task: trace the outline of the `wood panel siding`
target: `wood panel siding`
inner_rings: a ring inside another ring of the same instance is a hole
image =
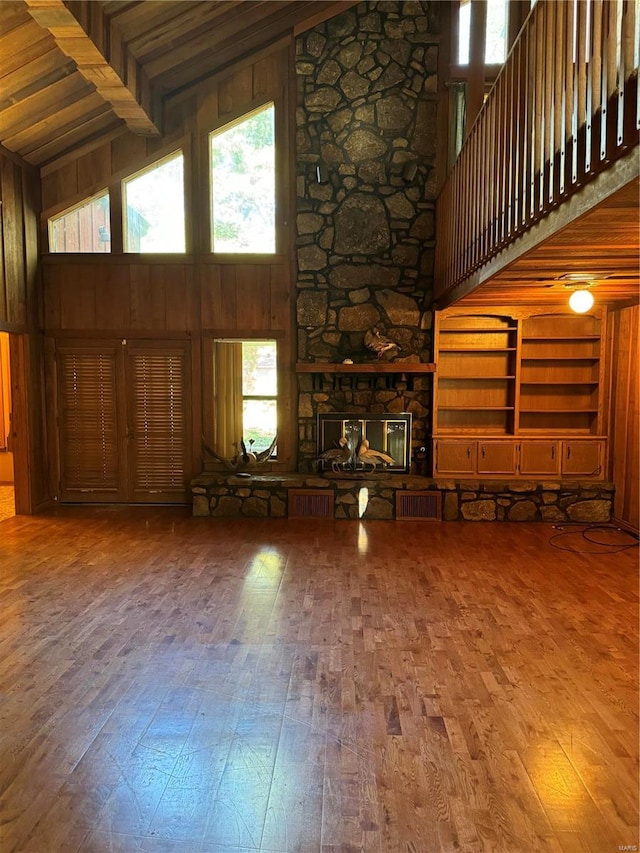
[[[40,196],[37,173],[14,155],[0,150],[0,330],[9,332],[12,396],[11,442],[14,456],[15,508],[20,513],[33,512],[46,505],[49,499],[49,461],[46,434],[44,364],[44,340],[41,330],[41,287],[38,266],[38,214],[40,206]]]
[[[193,263],[131,262],[128,256],[116,258],[101,256],[99,262],[92,258],[75,262],[67,257],[60,263],[51,261],[43,265],[44,276],[46,328],[48,332],[112,330],[125,334],[130,331],[169,332],[188,332],[196,324],[197,300],[194,288],[195,277]]]
[[[108,135],[102,144],[80,150],[76,158],[64,157],[42,169],[44,205],[40,231],[45,239],[47,218],[103,188],[110,187],[112,254],[44,254],[43,263],[45,332],[62,347],[88,336],[155,340],[188,336],[194,345],[190,367],[194,422],[187,427],[195,449],[191,469],[200,465],[201,407],[207,396],[207,372],[202,373],[200,363],[201,333],[216,329],[226,335],[277,335],[280,368],[280,412],[285,421],[279,424],[279,468],[294,468],[296,463],[292,414],[295,410],[295,373],[284,373],[293,363],[293,304],[290,254],[291,156],[288,94],[290,49],[284,45],[166,101],[164,115],[165,134],[158,141],[126,134]],[[209,133],[269,101],[276,104],[277,236],[278,255],[212,255],[210,251]],[[120,181],[139,170],[179,146],[185,157],[185,190],[188,252],[178,255],[123,254],[119,221]]]
[[[617,519],[627,524],[636,530],[640,530],[640,516],[638,484],[640,480],[639,447],[640,425],[640,401],[638,365],[638,340],[640,329],[640,307],[634,306],[613,312],[610,316],[611,332],[611,398],[610,403],[612,427],[610,437],[610,477],[616,485],[614,511]]]

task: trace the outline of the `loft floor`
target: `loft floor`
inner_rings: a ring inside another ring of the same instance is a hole
[[[637,550],[619,550],[631,541],[625,533],[600,531],[595,537],[609,545],[589,544],[574,527],[566,534],[542,523],[484,524],[192,518],[188,508],[66,508],[47,516],[15,517],[0,523],[0,722],[0,839],[3,852],[211,853],[217,851],[436,853],[443,851],[525,853],[614,850],[637,843],[638,639]]]

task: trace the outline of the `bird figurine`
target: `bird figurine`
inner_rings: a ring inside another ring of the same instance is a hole
[[[202,445],[207,453],[223,465],[225,469],[237,472],[252,468],[258,467],[266,462],[270,459],[277,444],[277,433],[273,440],[267,449],[255,453],[252,448],[254,442],[253,438],[249,440],[249,449],[247,449],[244,439],[233,443],[236,452],[233,457],[227,458],[221,457],[207,442],[203,434],[202,439]]]
[[[356,453],[357,461],[362,463],[366,471],[368,463],[372,466],[371,471],[375,471],[378,464],[391,464],[395,461],[392,457],[385,453],[370,449],[370,442],[366,439],[362,439],[359,444]]]
[[[377,354],[378,359],[381,359],[384,353],[394,349],[400,350],[399,345],[390,339],[382,335],[375,326],[366,332],[364,338],[364,344],[368,349]]]
[[[343,436],[338,441],[339,446],[325,451],[318,456],[316,461],[319,463],[330,463],[333,472],[338,472],[340,468],[349,462],[351,458],[351,449],[349,448],[347,439]]]

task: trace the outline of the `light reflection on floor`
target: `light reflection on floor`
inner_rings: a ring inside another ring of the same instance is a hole
[[[12,485],[8,486],[4,486],[0,485],[0,521],[15,516],[15,505],[14,488]]]

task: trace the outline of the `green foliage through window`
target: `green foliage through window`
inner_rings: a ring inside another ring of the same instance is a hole
[[[260,253],[273,254],[275,250],[275,154],[274,104],[269,104],[243,120],[210,134],[212,224],[212,248],[215,253]]]
[[[275,341],[256,341],[242,341],[242,385],[243,407],[243,435],[248,447],[251,439],[254,443],[253,448],[257,451],[262,450],[269,446],[277,432],[277,350]]]

